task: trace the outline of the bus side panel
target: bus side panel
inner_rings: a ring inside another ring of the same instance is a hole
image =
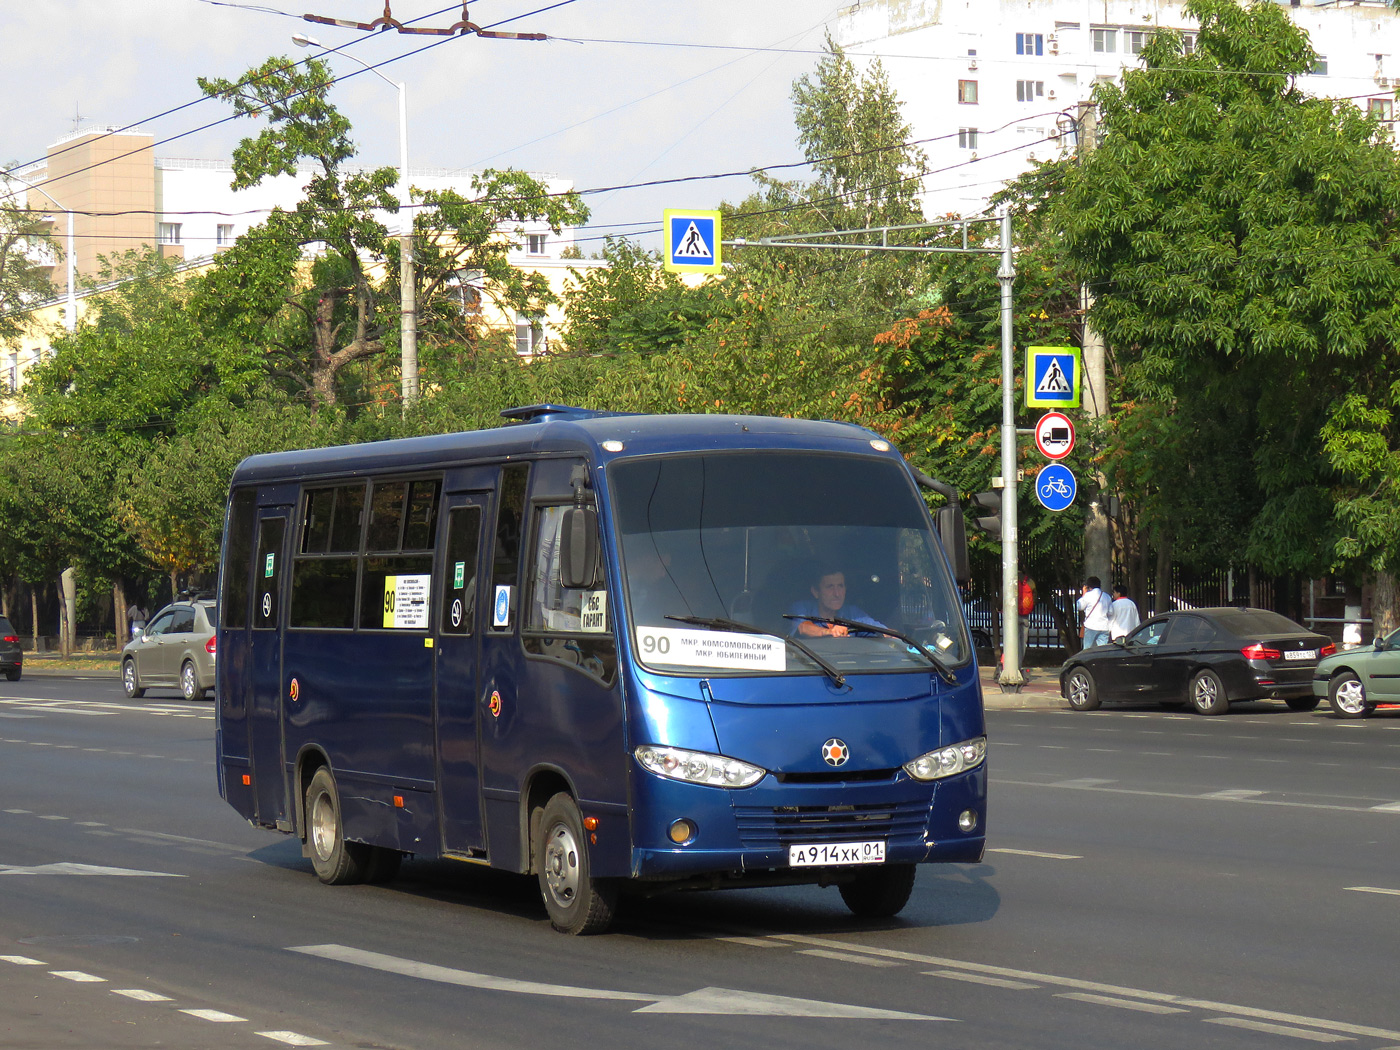
[[[296,680],[297,699],[287,701],[287,755],[301,755],[309,748],[320,749],[328,757],[342,796],[346,836],[351,840],[437,855],[436,836],[424,830],[432,826],[434,771],[432,708],[432,652],[419,632],[353,632],[294,630],[284,632],[284,674],[288,681]],[[395,805],[394,795],[404,798],[403,807]]]
[[[243,782],[244,775],[250,774],[248,710],[248,666],[249,652],[247,632],[243,630],[228,630],[221,633],[218,646],[216,695],[221,769],[221,790],[224,798],[241,816],[251,820],[256,813],[251,787]]]

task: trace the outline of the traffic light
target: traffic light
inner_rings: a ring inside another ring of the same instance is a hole
[[[998,490],[991,490],[975,494],[971,497],[973,518],[970,523],[975,528],[994,538],[1000,538],[1002,529],[1001,519],[1002,503],[1002,493]]]

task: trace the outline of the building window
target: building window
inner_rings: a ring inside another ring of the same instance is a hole
[[[546,240],[546,235],[542,234],[529,234],[526,239],[527,241],[527,253],[531,255],[541,255],[545,254]]]
[[[1044,41],[1043,34],[1016,33],[1016,55],[1030,55],[1039,56],[1043,55]]]
[[[958,80],[958,102],[961,104],[977,104],[978,100],[978,82],[974,80]]]
[[[1368,113],[1379,121],[1387,123],[1393,121],[1393,100],[1389,98],[1373,98],[1368,100]]]
[[[9,356],[7,375],[8,388],[12,391],[17,390],[19,385],[19,377],[18,352],[12,352]]]
[[[1115,29],[1097,28],[1092,30],[1092,40],[1094,53],[1113,53],[1117,50],[1116,37],[1117,33]]]
[[[1030,102],[1044,96],[1044,81],[1017,80],[1017,101],[1022,102]]]
[[[547,347],[542,320],[539,316],[532,316],[516,313],[516,350],[518,355],[527,356],[543,353]]]
[[[219,224],[216,228],[216,246],[226,246],[232,244],[234,237],[234,226],[231,224]]]
[[[1186,33],[1182,35],[1183,50],[1184,54],[1189,55],[1194,54],[1196,43],[1196,35],[1192,33]]]
[[[1150,40],[1152,35],[1149,31],[1126,31],[1125,36],[1125,51],[1134,55],[1138,55]]]
[[[160,244],[177,245],[181,243],[182,223],[167,223],[163,222],[158,224],[158,240]]]
[[[959,148],[963,149],[976,150],[978,147],[978,129],[965,127],[959,129],[958,136],[958,142]]]
[[[1319,54],[1313,67],[1310,71],[1311,75],[1324,76],[1328,75],[1328,64],[1327,57]]]

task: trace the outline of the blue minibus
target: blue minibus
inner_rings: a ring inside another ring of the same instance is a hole
[[[220,570],[217,689],[220,794],[252,824],[298,836],[318,877],[329,885],[393,879],[404,856],[452,858],[537,877],[550,922],[565,933],[599,932],[610,923],[620,895],[760,885],[833,885],[858,916],[893,916],[908,902],[919,863],[980,861],[984,845],[987,789],[984,714],[975,661],[954,578],[965,576],[966,549],[956,491],[917,472],[879,434],[851,424],[748,416],[619,414],[544,405],[507,410],[500,429],[254,456],[239,465],[231,481]],[[937,487],[949,504],[931,516],[919,485]]]

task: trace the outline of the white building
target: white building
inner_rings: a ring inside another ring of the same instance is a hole
[[[845,10],[833,29],[837,40],[859,63],[861,55],[879,55],[917,139],[924,140],[931,173],[925,180],[925,213],[932,219],[949,213],[980,214],[989,196],[1036,161],[1050,159],[1074,148],[1073,118],[1098,80],[1117,80],[1123,70],[1140,65],[1137,55],[1158,26],[1176,29],[1193,47],[1196,24],[1183,14],[1182,4],[1144,0],[858,0]],[[1400,13],[1379,0],[1296,0],[1284,5],[1321,57],[1313,74],[1299,78],[1301,88],[1314,95],[1350,99],[1391,119],[1396,87],[1400,87]]]

